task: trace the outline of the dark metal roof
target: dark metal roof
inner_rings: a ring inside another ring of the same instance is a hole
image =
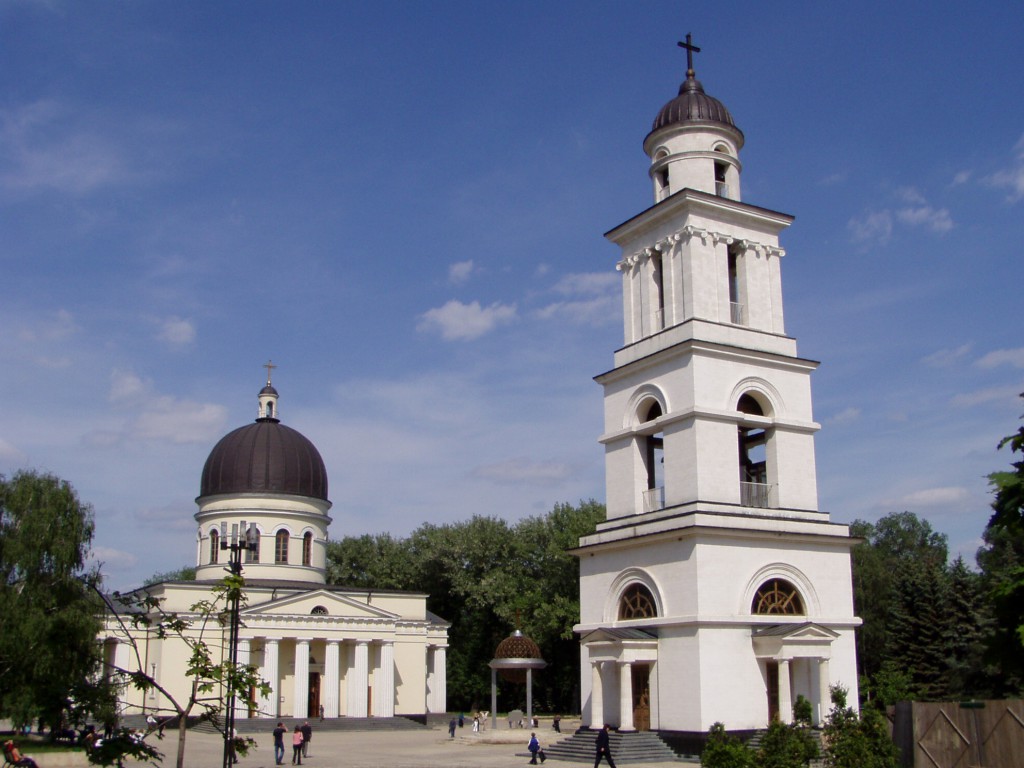
[[[277,391],[272,385],[268,383],[261,390],[259,394],[262,395],[270,394],[271,395],[278,396],[279,393]]]
[[[324,463],[315,446],[299,432],[270,418],[263,418],[250,425],[234,430],[220,440],[210,453],[202,472],[200,497],[222,494],[249,493],[274,493],[311,497],[326,501],[328,497],[328,480]]]
[[[700,83],[690,71],[687,78],[680,86],[678,96],[663,106],[654,121],[651,134],[669,126],[687,123],[715,123],[726,126],[737,132],[742,138],[742,133],[736,125],[730,113],[720,101],[706,94]]]

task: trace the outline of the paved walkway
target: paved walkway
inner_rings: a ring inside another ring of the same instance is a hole
[[[474,734],[468,726],[453,739],[449,739],[447,729],[429,729],[410,731],[314,731],[308,756],[302,763],[310,768],[515,768],[528,765],[529,759],[525,756],[530,730],[500,730]],[[223,741],[213,734],[189,732],[186,747],[185,765],[189,768],[218,768],[222,765]],[[258,748],[239,760],[237,768],[274,768],[273,742],[269,727],[266,736],[257,737]],[[173,766],[177,743],[166,737],[158,746],[166,754],[162,766]],[[537,731],[541,744],[546,746],[560,737],[549,729]],[[550,760],[546,765],[553,768],[579,766],[584,764]],[[644,768],[679,768],[679,763],[645,763]],[[291,748],[287,745],[284,766],[291,766]]]

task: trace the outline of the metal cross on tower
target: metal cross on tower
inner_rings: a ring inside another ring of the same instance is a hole
[[[693,53],[699,53],[702,49],[692,44],[692,37],[690,33],[687,33],[685,42],[678,42],[677,45],[682,48],[685,48],[687,52],[687,76],[691,78],[694,74],[693,63]]]

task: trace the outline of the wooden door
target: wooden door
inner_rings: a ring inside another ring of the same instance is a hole
[[[650,666],[634,664],[632,668],[633,714],[634,727],[639,731],[645,731],[650,730]]]
[[[307,713],[309,718],[319,717],[320,699],[320,674],[316,672],[309,672],[308,705]]]

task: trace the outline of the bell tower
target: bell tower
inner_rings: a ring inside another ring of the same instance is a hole
[[[735,730],[765,727],[774,715],[790,722],[792,701],[800,694],[812,702],[817,723],[828,710],[828,686],[838,681],[856,697],[854,634],[849,531],[818,509],[814,438],[820,427],[813,419],[810,378],[819,363],[800,357],[784,325],[780,235],[794,220],[790,215],[742,201],[740,191],[742,133],[723,104],[705,92],[694,71],[693,54],[700,51],[686,35],[687,72],[677,96],[662,107],[644,141],[655,204],[605,233],[622,251],[616,266],[622,277],[624,344],[614,354],[612,368],[595,379],[603,387],[607,518],[580,543],[581,634],[586,723],[609,722],[627,731],[649,722],[651,729],[702,734],[717,720]],[[650,712],[636,710],[629,702],[650,701]]]

